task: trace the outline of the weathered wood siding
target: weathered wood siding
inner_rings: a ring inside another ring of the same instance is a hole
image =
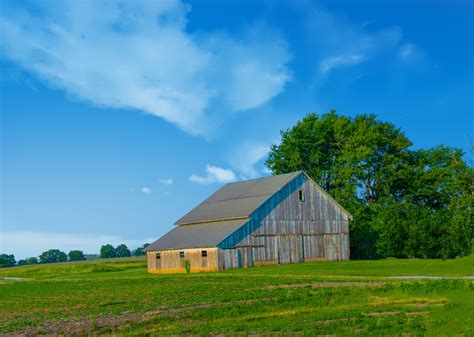
[[[148,271],[154,273],[186,273],[185,264],[185,260],[190,261],[191,272],[210,271],[214,271],[219,269],[218,262],[218,250],[214,247],[207,248],[183,249],[175,250],[153,251],[147,252],[148,266]],[[207,257],[202,257],[202,252],[203,250],[207,251]],[[180,258],[179,253],[184,251],[184,258]],[[160,253],[160,259],[155,258],[157,253]]]
[[[232,235],[219,244],[219,269],[226,269],[254,265],[277,263],[296,263],[314,260],[344,260],[349,259],[348,215],[338,207],[333,199],[314,183],[302,174],[278,192],[252,214],[250,220]],[[299,200],[299,190],[304,192],[304,201]]]

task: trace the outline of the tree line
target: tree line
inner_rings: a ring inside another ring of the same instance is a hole
[[[14,255],[10,254],[0,254],[0,268],[11,267],[16,266],[37,264],[80,261],[86,260],[86,255],[80,250],[71,250],[68,254],[58,249],[51,249],[44,252],[37,257],[30,257],[16,261]],[[110,244],[106,244],[101,247],[99,256],[102,258],[107,258],[124,257],[145,255],[147,253],[143,250],[150,244],[146,244],[131,251],[125,244],[121,244],[116,247]]]
[[[282,131],[280,143],[272,145],[266,164],[274,175],[300,170],[305,171],[354,216],[350,224],[351,258],[411,257],[430,258],[450,258],[471,254],[474,234],[473,219],[474,170],[464,159],[464,153],[459,149],[441,145],[428,149],[414,148],[413,144],[401,130],[394,125],[377,119],[374,114],[351,117],[339,115],[334,111],[324,114],[309,114],[298,122],[293,128]]]

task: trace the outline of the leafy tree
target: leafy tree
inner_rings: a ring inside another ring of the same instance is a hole
[[[39,263],[49,263],[66,262],[67,260],[67,254],[57,249],[52,249],[42,253],[39,257]]]
[[[100,250],[100,257],[103,258],[112,258],[117,257],[117,253],[115,248],[110,244],[105,244],[107,245],[103,245]]]
[[[31,257],[29,258],[23,259],[18,261],[17,264],[19,266],[25,265],[38,264],[38,259],[35,257]]]
[[[0,254],[0,268],[12,267],[15,266],[16,262],[14,255],[2,254]]]
[[[272,146],[266,164],[275,175],[303,169],[353,214],[354,219],[350,224],[351,257],[356,258],[370,258],[387,256],[408,257],[452,257],[470,253],[474,229],[472,224],[473,206],[473,170],[463,160],[463,154],[460,150],[441,146],[426,150],[411,150],[411,143],[400,129],[389,123],[380,121],[373,115],[359,115],[352,118],[338,115],[334,110],[324,115],[309,114],[290,129],[281,132],[281,143]]]
[[[139,247],[134,250],[133,249],[132,255],[135,256],[139,256],[146,255],[146,253],[144,249],[150,245],[147,243],[146,243],[141,247]]]
[[[117,246],[116,251],[117,257],[127,257],[131,256],[131,252],[125,244],[121,244]]]
[[[85,259],[83,252],[79,250],[73,250],[68,253],[69,261],[81,261]]]
[[[25,263],[29,265],[34,264],[38,264],[38,258],[34,257],[29,257],[31,258],[27,258],[25,261],[27,262]]]

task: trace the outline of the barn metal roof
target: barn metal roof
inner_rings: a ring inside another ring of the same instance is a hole
[[[183,225],[177,226],[172,230],[146,248],[146,251],[176,249],[198,248],[209,247],[214,247],[231,234],[247,221],[247,219],[241,219],[237,220],[218,221],[202,223],[190,225]]]
[[[296,177],[302,173],[301,171],[291,173],[231,183],[225,185],[196,207],[189,212],[176,222],[176,225],[191,224],[195,224],[212,221],[246,218],[269,198],[275,193]]]

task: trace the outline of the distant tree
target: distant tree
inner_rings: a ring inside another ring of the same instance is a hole
[[[107,245],[103,245],[100,250],[100,257],[103,258],[112,258],[117,257],[117,253],[115,248],[110,244],[105,244]]]
[[[34,257],[31,257],[26,259],[26,264],[30,265],[33,264],[38,264],[38,258]]]
[[[84,260],[84,255],[82,251],[78,250],[73,250],[68,253],[69,261],[80,261]]]
[[[14,257],[14,255],[2,254],[0,254],[0,268],[12,267],[16,265],[16,261]]]
[[[42,253],[39,257],[39,263],[49,263],[66,262],[67,260],[67,254],[57,249],[52,249]]]
[[[26,265],[36,264],[38,263],[38,259],[35,257],[29,257],[31,258],[22,259],[17,262],[18,267],[19,266]]]
[[[131,256],[131,253],[127,246],[124,244],[120,244],[116,249],[116,253],[117,257],[127,257]]]
[[[135,256],[139,256],[146,255],[146,251],[145,253],[144,249],[149,246],[149,243],[145,243],[142,247],[139,247],[134,250],[133,251],[132,255]]]

